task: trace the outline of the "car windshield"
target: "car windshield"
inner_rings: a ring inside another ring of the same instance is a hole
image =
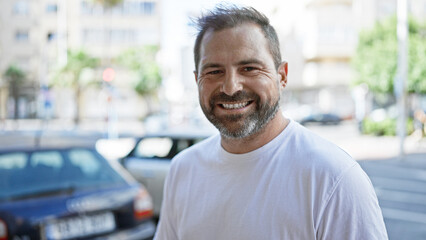
[[[170,159],[183,150],[205,139],[205,137],[183,138],[161,137],[145,137],[139,141],[135,148],[133,155],[136,157],[143,158]]]
[[[23,152],[0,153],[0,200],[6,200],[66,192],[72,192],[79,189],[96,188],[109,187],[107,186],[126,184],[125,180],[98,154],[94,151],[85,149],[73,149],[69,150],[47,150],[31,152]]]
[[[136,152],[135,153],[137,157],[156,158],[166,158],[172,150],[173,145],[173,141],[171,138],[165,137],[149,137],[141,140],[138,144],[136,148]]]

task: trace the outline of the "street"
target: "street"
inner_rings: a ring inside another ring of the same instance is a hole
[[[384,217],[387,230],[389,235],[389,239],[400,240],[408,239],[406,240],[426,239],[426,154],[409,154],[402,160],[396,158],[392,158],[380,161],[360,161],[360,164],[369,176],[375,188]]]
[[[405,155],[401,156],[399,152],[399,139],[395,137],[381,137],[360,135],[354,122],[345,122],[336,126],[326,126],[312,125],[306,126],[321,136],[335,143],[357,160],[369,176],[375,188],[384,217],[390,240],[415,240],[426,239],[426,138],[418,139],[412,136],[407,137],[405,143]],[[41,146],[59,146],[74,145],[95,146],[97,140],[106,136],[105,132],[85,126],[84,130],[80,127],[70,130],[48,130],[43,133],[40,142]],[[27,123],[25,129],[18,131],[0,131],[0,149],[33,146],[38,140],[33,136],[42,133],[35,129],[31,129]],[[133,132],[141,134],[142,130],[138,123],[124,123],[119,128],[121,137]],[[99,124],[93,124],[90,126],[99,126]],[[58,129],[51,126],[52,129]]]

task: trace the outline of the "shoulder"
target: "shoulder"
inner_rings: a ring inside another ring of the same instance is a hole
[[[332,190],[326,201],[326,206],[321,210],[320,224],[318,230],[319,235],[324,239],[387,239],[387,235],[381,211],[376,194],[369,178],[359,165],[357,164],[344,173]]]
[[[318,171],[328,173],[335,175],[339,175],[356,165],[357,165],[356,161],[346,152],[337,145],[309,130],[294,121],[289,141],[290,147],[294,153],[300,166],[301,167],[314,168]]]

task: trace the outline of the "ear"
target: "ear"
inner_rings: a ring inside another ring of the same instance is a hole
[[[194,70],[193,72],[194,74],[196,83],[198,84],[198,75],[197,71]]]
[[[287,84],[288,67],[288,63],[284,61],[280,64],[280,65],[278,69],[278,73],[280,77],[280,86],[282,86],[282,88],[285,88]]]

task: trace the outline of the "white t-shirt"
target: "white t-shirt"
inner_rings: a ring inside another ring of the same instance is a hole
[[[341,240],[352,239],[357,240],[388,239],[382,215],[375,192],[367,175],[349,155],[335,145],[314,134],[292,120],[284,131],[270,142],[260,148],[246,154],[230,154],[221,147],[219,134],[179,154],[172,162],[172,166],[166,180],[160,220],[156,235],[156,240],[252,240],[276,240],[280,239],[291,240],[330,239]]]

